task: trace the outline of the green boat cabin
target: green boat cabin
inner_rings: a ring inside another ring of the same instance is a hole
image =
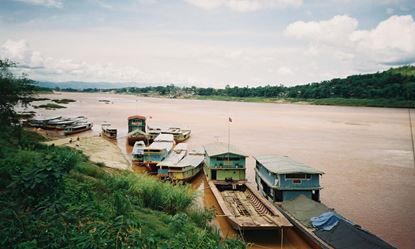
[[[204,169],[205,173],[209,180],[228,181],[237,181],[246,180],[246,159],[247,155],[236,148],[234,146],[223,143],[218,143],[209,144],[204,146],[205,154],[205,165]]]
[[[146,132],[146,117],[139,115],[128,116],[128,133],[133,132],[131,131],[139,130],[143,132]]]
[[[274,155],[264,155],[255,157],[256,161],[255,178],[259,191],[268,198],[275,202],[285,201],[295,199],[298,195],[303,195],[315,201],[320,201],[320,176],[323,172],[301,163],[295,161],[286,156]]]

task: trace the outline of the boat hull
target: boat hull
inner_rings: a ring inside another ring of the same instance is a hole
[[[64,135],[70,135],[79,133],[90,130],[93,128],[91,127],[84,127],[86,128],[79,129],[72,131],[64,131]]]
[[[138,141],[142,141],[146,144],[148,144],[149,141],[148,140],[146,136],[144,135],[138,135],[136,136],[128,136],[127,139],[129,145],[132,146]]]
[[[208,180],[208,184],[222,211],[227,218],[232,227],[236,230],[265,230],[278,229],[282,227],[292,227],[291,223],[271,204],[256,191],[250,184],[245,181],[239,181],[231,183]]]

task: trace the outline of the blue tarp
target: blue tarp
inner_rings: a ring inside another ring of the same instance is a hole
[[[312,226],[318,229],[322,229],[326,231],[330,231],[331,229],[337,225],[340,218],[333,212],[326,212],[321,214],[317,217],[312,217],[310,220],[312,224]]]

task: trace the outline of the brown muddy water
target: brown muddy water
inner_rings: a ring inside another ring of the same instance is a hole
[[[340,213],[399,248],[415,248],[415,167],[413,159],[408,113],[408,109],[350,107],[254,103],[171,99],[140,97],[125,95],[87,93],[60,93],[41,96],[52,98],[70,98],[78,101],[68,104],[66,109],[50,110],[36,110],[45,116],[63,115],[68,116],[86,115],[95,125],[92,131],[84,134],[97,134],[100,130],[100,122],[108,121],[119,130],[117,143],[128,159],[131,148],[126,146],[127,116],[138,114],[152,117],[148,122],[150,126],[176,126],[192,129],[192,137],[187,141],[190,148],[217,141],[228,142],[228,117],[232,118],[230,137],[231,143],[252,156],[270,153],[285,155],[323,171],[321,199],[325,204],[336,209]],[[253,242],[262,246],[279,248],[278,235],[251,234],[243,237],[249,242]],[[192,185],[204,196],[203,201],[208,206],[215,205],[214,200],[207,190],[206,183],[200,175]],[[248,180],[254,183],[254,161],[251,156],[248,160],[247,172]],[[223,234],[234,234],[224,219],[218,218]],[[415,126],[415,111],[412,110],[413,125]],[[109,105],[98,100],[110,100]]]

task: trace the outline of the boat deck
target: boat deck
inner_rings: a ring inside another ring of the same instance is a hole
[[[209,184],[216,199],[224,214],[229,220],[234,228],[238,230],[250,230],[273,229],[284,227],[291,227],[291,224],[277,209],[261,196],[256,191],[253,187],[246,183],[240,185],[235,189],[230,188],[222,189],[224,187],[219,185],[219,190],[213,181],[209,181]]]

